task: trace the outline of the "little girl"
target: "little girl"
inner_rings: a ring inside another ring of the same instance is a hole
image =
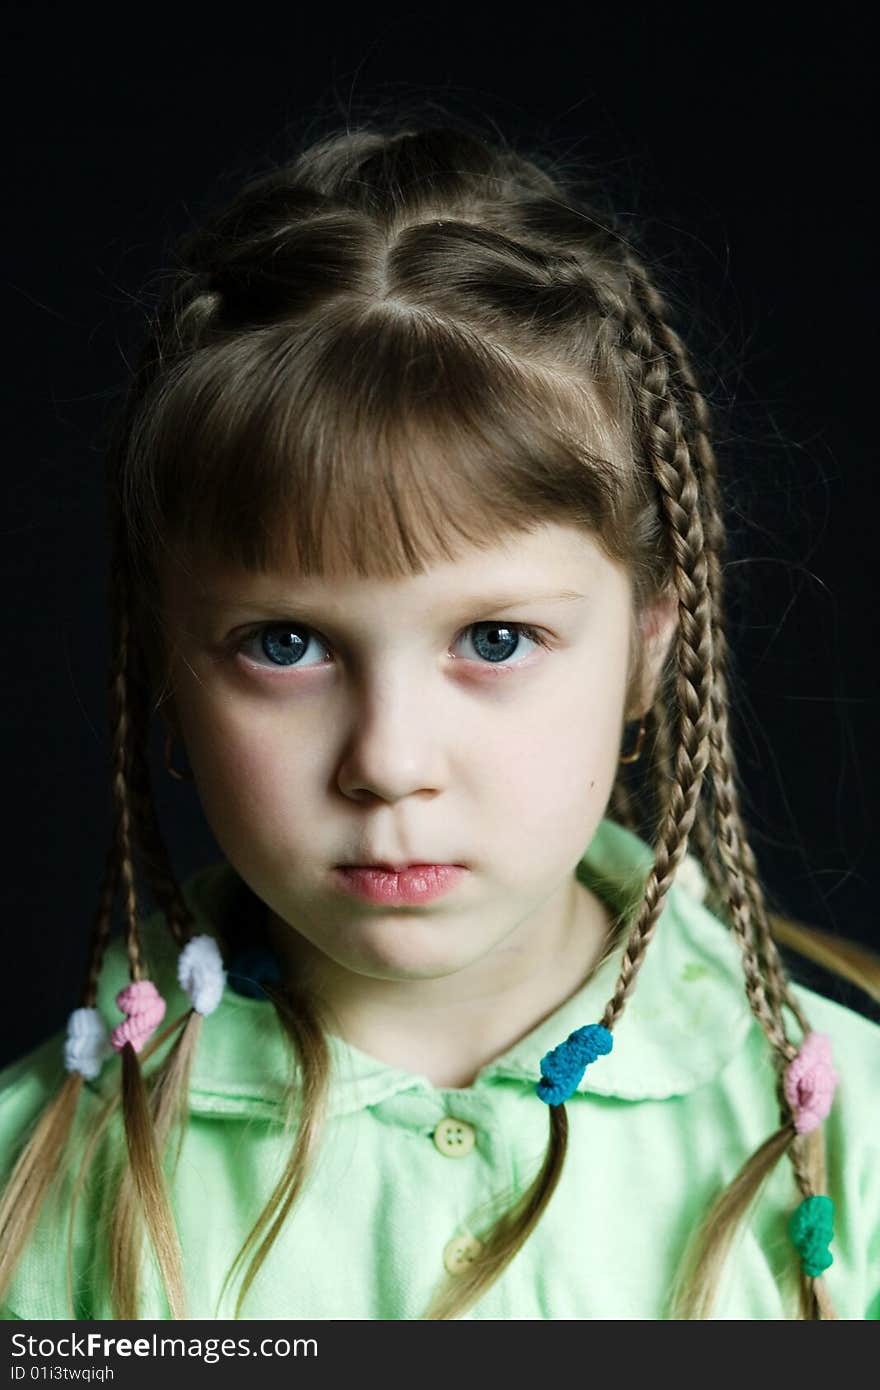
[[[708,410],[687,351],[647,268],[607,218],[533,159],[453,125],[340,132],[251,183],[184,243],[117,423],[108,468],[112,542],[112,786],[115,826],[85,980],[67,1029],[0,1074],[4,1191],[0,1213],[0,1297],[6,1318],[639,1319],[880,1318],[880,1028],[789,980],[779,955],[740,805],[728,710],[722,583],[725,536]],[[192,778],[223,858],[178,886],[155,814],[146,752],[153,715],[164,721],[168,774]],[[110,936],[117,897],[125,933]],[[146,885],[158,909],[141,917]]]

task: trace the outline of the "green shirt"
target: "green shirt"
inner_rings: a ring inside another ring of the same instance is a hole
[[[668,897],[633,993],[614,1033],[614,1051],[591,1064],[568,1104],[569,1144],[561,1179],[537,1227],[502,1275],[466,1315],[477,1319],[662,1319],[665,1296],[689,1231],[712,1199],[779,1123],[771,1051],[747,1004],[737,943],[701,900],[697,864],[688,856]],[[466,1258],[486,1199],[528,1185],[542,1162],[548,1139],[548,1107],[534,1094],[542,1056],[576,1028],[599,1020],[618,974],[622,942],[591,980],[464,1088],[438,1088],[422,1075],[384,1064],[330,1035],[333,1076],[327,1125],[315,1168],[242,1307],[245,1319],[416,1319],[425,1311],[438,1279]],[[280,1100],[291,1061],[273,1006],[226,986],[222,1002],[204,1021],[192,1072],[188,1126],[172,1189],[191,1318],[212,1318],[223,1277],[275,1185],[294,1140],[282,1132]],[[834,1262],[824,1277],[841,1318],[880,1318],[880,1028],[857,1013],[795,985],[811,1027],[830,1036],[840,1083],[826,1127],[829,1193],[835,1202]],[[780,1289],[797,1265],[786,1224],[799,1199],[788,1159],[780,1161],[728,1261],[714,1317],[769,1320],[791,1316]],[[67,1179],[56,1212],[45,1208],[7,1296],[3,1317],[66,1319]],[[11,1167],[16,1142],[63,1077],[62,1033],[0,1072],[0,1149],[4,1178]],[[644,840],[604,819],[577,868],[578,876],[618,912],[638,901],[654,856]],[[104,1252],[92,1238],[103,1195],[98,1169],[77,1214],[73,1263],[76,1317],[109,1318]],[[148,972],[168,1002],[167,1021],[184,1015],[190,1002],[176,981],[177,951],[157,913],[142,928]],[[221,901],[232,872],[223,861],[189,878],[184,893],[198,920],[195,930],[217,935]],[[72,1142],[81,1147],[104,1096],[118,1091],[120,1061],[115,1055],[83,1090]],[[113,997],[129,980],[122,939],[114,939],[102,971],[98,1007],[110,1028],[120,1019]],[[170,1317],[157,1280],[146,1279],[143,1318]],[[218,1312],[232,1316],[236,1282]]]

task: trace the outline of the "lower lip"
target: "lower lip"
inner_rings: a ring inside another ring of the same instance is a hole
[[[463,877],[468,870],[458,865],[415,865],[398,872],[362,867],[336,867],[335,874],[342,885],[355,896],[380,904],[419,904],[428,902],[450,891]]]

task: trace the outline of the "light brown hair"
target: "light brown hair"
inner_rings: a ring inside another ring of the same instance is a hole
[[[115,824],[81,1004],[94,1007],[115,902],[120,895],[132,980],[141,978],[137,864],[180,946],[193,927],[156,818],[147,760],[149,725],[170,691],[158,578],[161,559],[219,555],[255,570],[291,563],[306,575],[344,567],[372,577],[406,577],[466,545],[554,520],[580,525],[632,575],[634,615],[663,594],[677,596],[679,624],[652,708],[638,709],[643,653],[633,643],[626,711],[646,716],[645,776],[622,764],[607,814],[647,837],[655,852],[643,899],[629,921],[620,974],[601,1021],[612,1031],[627,1005],[678,867],[689,848],[706,871],[712,906],[741,947],[745,992],[777,1067],[780,1124],[707,1214],[670,1296],[669,1317],[708,1317],[730,1242],[776,1163],[786,1154],[802,1196],[823,1191],[822,1133],[797,1136],[780,1083],[809,1024],[792,992],[777,946],[741,810],[729,724],[722,566],[726,540],[708,407],[693,364],[652,275],[597,193],[577,190],[541,162],[456,121],[428,126],[403,120],[330,134],[258,177],[182,242],[114,431],[106,470],[112,529],[112,785]],[[195,1011],[167,1026],[140,1055],[123,1047],[121,1095],[105,1108],[78,1176],[80,1185],[100,1135],[121,1109],[125,1144],[108,1231],[115,1316],[138,1318],[144,1237],[151,1241],[174,1318],[187,1314],[181,1259],[167,1188],[186,1125],[188,1078],[202,1020]],[[266,987],[292,1051],[287,1130],[298,1098],[301,1113],[286,1170],[227,1275],[227,1284],[251,1256],[238,1292],[236,1316],[319,1151],[330,1076],[325,1029],[314,1001],[290,982]],[[540,1173],[480,1235],[482,1251],[463,1273],[439,1286],[424,1318],[459,1317],[496,1280],[538,1223],[560,1177],[567,1147],[567,1116],[564,1104],[548,1107],[549,1143]],[[0,1297],[8,1286],[52,1181],[63,1166],[83,1077],[71,1072],[22,1148],[0,1206]],[[798,1317],[835,1316],[821,1280],[799,1276]],[[141,1065],[169,1038],[173,1044],[147,1086]]]

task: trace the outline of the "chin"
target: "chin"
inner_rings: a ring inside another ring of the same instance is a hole
[[[447,955],[439,956],[427,952],[409,951],[405,952],[376,950],[358,953],[357,957],[337,962],[353,973],[373,978],[394,981],[409,981],[438,979],[459,973],[471,964],[470,960],[452,959]]]

